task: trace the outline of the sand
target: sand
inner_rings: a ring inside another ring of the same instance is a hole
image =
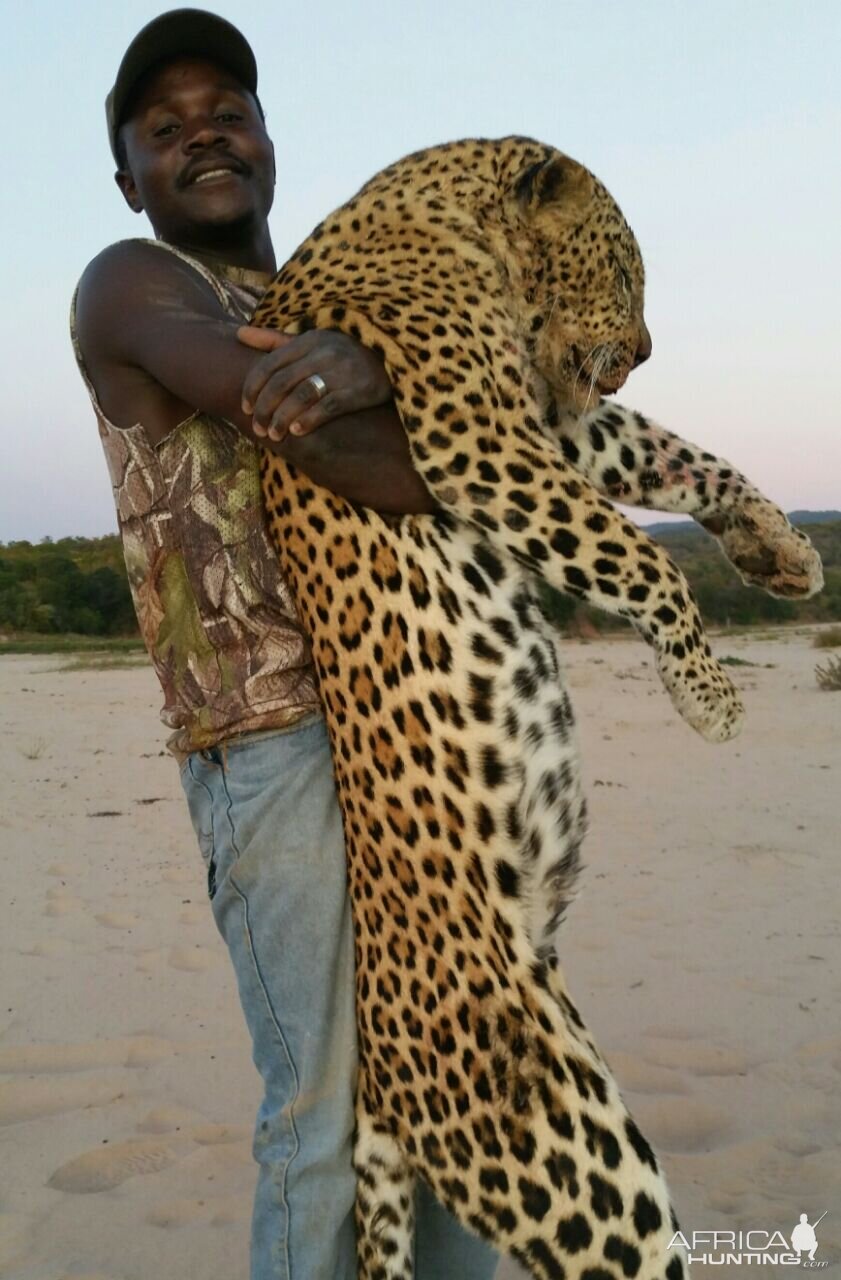
[[[172,761],[163,754],[156,683],[150,669],[62,671],[62,658],[0,658],[3,722],[0,810],[4,908],[0,946],[0,1275],[17,1280],[245,1280],[251,1192],[250,1126],[259,1090],[227,960],[206,902],[203,871]],[[561,942],[569,984],[614,1068],[632,1111],[662,1155],[684,1230],[791,1230],[802,1212],[828,1215],[818,1229],[818,1260],[841,1261],[841,1003],[838,882],[841,695],[818,691],[812,670],[819,655],[805,630],[718,639],[717,650],[757,665],[732,668],[746,698],[749,720],[741,737],[725,747],[705,745],[675,718],[642,645],[633,641],[566,642],[566,668],[577,708],[593,819],[583,886]],[[503,1263],[499,1280],[518,1274]]]

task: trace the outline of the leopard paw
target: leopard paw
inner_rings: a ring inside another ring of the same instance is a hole
[[[760,587],[772,595],[784,598],[807,599],[823,588],[823,570],[819,555],[807,536],[793,527],[777,507],[761,498],[748,498],[737,512],[711,518],[703,524],[718,540],[724,552],[746,584]]]
[[[740,732],[744,718],[744,706],[739,693],[729,676],[712,655],[708,646],[697,650],[688,658],[680,646],[676,657],[671,645],[667,649],[657,653],[658,670],[675,707],[684,719],[707,741],[718,743],[728,741]]]

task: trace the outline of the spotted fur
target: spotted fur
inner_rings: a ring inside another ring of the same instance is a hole
[[[383,354],[418,471],[439,505],[436,515],[386,518],[327,493],[273,454],[263,460],[263,489],[270,531],[313,643],[344,819],[356,940],[360,1067],[356,1153],[358,1242],[361,1280],[411,1280],[413,1186],[419,1175],[458,1218],[541,1280],[679,1279],[684,1259],[666,1248],[675,1226],[663,1177],[565,987],[555,948],[556,928],[572,893],[586,821],[570,702],[560,675],[556,638],[535,602],[538,578],[630,619],[654,648],[663,679],[681,713],[708,738],[725,739],[737,729],[741,708],[732,685],[712,657],[689,589],[675,565],[601,495],[690,512],[711,525],[744,573],[783,593],[807,594],[820,574],[807,542],[734,469],[600,397],[622,385],[642,341],[642,264],[634,237],[606,189],[577,163],[529,139],[453,143],[406,158],[377,176],[304,242],[267,292],[254,321],[296,333],[313,326],[342,328]]]

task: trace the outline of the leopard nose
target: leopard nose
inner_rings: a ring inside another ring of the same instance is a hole
[[[633,367],[635,368],[650,358],[652,351],[652,340],[650,334],[644,321],[641,321],[637,349],[635,355]]]

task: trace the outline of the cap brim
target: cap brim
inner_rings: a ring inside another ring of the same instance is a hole
[[[117,160],[117,134],[132,93],[142,76],[158,62],[180,55],[202,56],[227,68],[248,91],[257,93],[257,66],[253,51],[243,35],[227,20],[202,10],[185,8],[162,14],[144,27],[130,44],[121,62],[113,87],[106,100],[107,125],[112,152]]]

